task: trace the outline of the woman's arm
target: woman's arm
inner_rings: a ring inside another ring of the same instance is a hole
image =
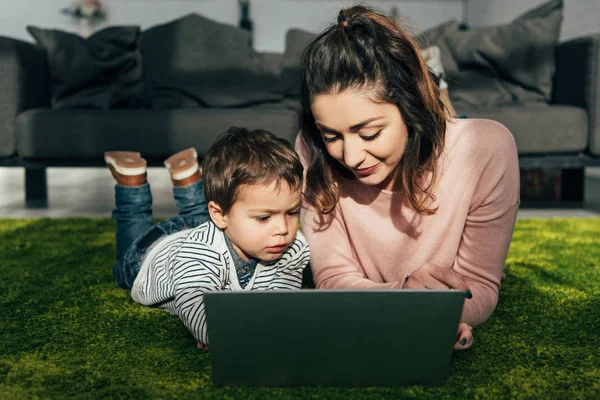
[[[473,295],[472,299],[465,301],[461,320],[472,326],[480,325],[490,317],[498,302],[498,293],[504,265],[510,244],[518,207],[516,202],[512,207],[496,218],[484,221],[467,220],[453,270],[462,276],[469,287]]]
[[[302,208],[301,219],[302,230],[310,246],[310,262],[313,274],[313,278],[317,288],[324,289],[402,289],[406,279],[398,282],[375,282],[366,277],[354,255],[348,233],[345,228],[340,209],[336,208],[327,224],[320,223],[319,216],[312,209]]]
[[[473,178],[475,185],[456,258],[452,269],[463,277],[474,297],[465,303],[461,320],[472,326],[482,324],[490,317],[498,302],[498,294],[504,266],[512,237],[519,204],[519,175],[518,156],[515,142],[509,131],[499,123],[487,121],[481,123],[482,129],[477,132],[480,136],[474,152]]]
[[[481,324],[490,317],[498,302],[498,293],[504,265],[510,244],[518,209],[519,197],[519,176],[518,157],[515,143],[509,131],[499,123],[487,120],[471,120],[470,129],[463,134],[460,143],[455,144],[453,158],[461,163],[457,168],[460,172],[454,172],[456,180],[460,173],[468,174],[460,179],[473,183],[463,188],[467,193],[465,197],[469,203],[467,213],[456,254],[451,265],[437,265],[426,263],[412,273],[404,287],[418,289],[444,289],[453,288],[466,291],[465,283],[472,295],[465,300],[462,317],[462,321],[473,326]]]

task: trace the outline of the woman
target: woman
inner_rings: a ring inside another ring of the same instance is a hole
[[[303,55],[301,133],[296,145],[306,169],[305,207],[300,220],[311,249],[311,266],[317,288],[446,289],[465,290],[466,296],[455,349],[467,349],[472,343],[471,327],[486,322],[496,306],[503,268],[511,239],[519,203],[519,180],[518,157],[513,137],[503,125],[489,120],[449,118],[440,99],[440,91],[427,68],[417,44],[392,20],[362,5],[340,11],[338,23],[323,32],[308,46]]]

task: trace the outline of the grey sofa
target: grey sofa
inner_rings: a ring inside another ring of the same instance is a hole
[[[47,207],[46,168],[70,166],[103,166],[103,153],[108,150],[127,149],[140,151],[152,165],[157,165],[170,154],[193,145],[201,158],[219,133],[231,126],[268,129],[293,142],[298,131],[297,118],[298,100],[288,98],[240,107],[188,107],[165,109],[120,109],[108,110],[73,108],[51,109],[51,92],[47,58],[42,48],[31,43],[0,36],[0,165],[25,167],[26,201],[29,207]],[[487,118],[499,121],[508,127],[515,137],[520,157],[520,168],[547,167],[563,167],[563,200],[583,200],[583,167],[600,164],[600,34],[559,43],[556,52],[556,70],[550,104],[518,105],[458,111],[474,118]],[[264,61],[278,74],[284,59],[284,54],[260,54]]]
[[[498,121],[505,125],[514,135],[518,149],[521,169],[558,167],[562,169],[562,190],[561,200],[581,202],[584,196],[584,166],[600,166],[600,34],[565,41],[556,47],[556,72],[554,76],[550,102],[541,104],[513,105],[483,109],[464,110],[457,106],[457,113],[465,112],[470,118],[485,118]]]

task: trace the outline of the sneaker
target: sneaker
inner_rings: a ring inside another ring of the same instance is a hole
[[[164,165],[169,171],[174,186],[187,186],[197,182],[202,178],[201,172],[197,160],[197,151],[193,148],[188,148],[173,155],[164,161]]]
[[[140,186],[146,183],[147,172],[146,174],[147,166],[146,160],[141,157],[140,153],[136,152],[118,151],[113,151],[109,152],[105,152],[104,157],[106,163],[118,185],[123,186]]]

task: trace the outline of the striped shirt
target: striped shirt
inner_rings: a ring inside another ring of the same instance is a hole
[[[238,281],[241,287],[245,288],[254,273],[257,264],[259,260],[254,258],[251,259],[247,262],[243,260],[235,250],[229,238],[225,235],[224,235],[229,251],[232,256],[238,277]]]
[[[225,290],[233,291],[250,290],[292,290],[301,288],[303,270],[309,262],[309,247],[304,237],[300,231],[291,245],[278,260],[268,263],[259,262],[251,278],[244,289],[240,286],[233,258],[228,248],[224,234],[211,220],[196,228],[171,235],[161,241],[146,257],[132,287],[131,295],[134,301],[147,306],[158,307],[180,318],[184,324],[191,332],[197,341],[208,344],[203,294],[207,292]]]

